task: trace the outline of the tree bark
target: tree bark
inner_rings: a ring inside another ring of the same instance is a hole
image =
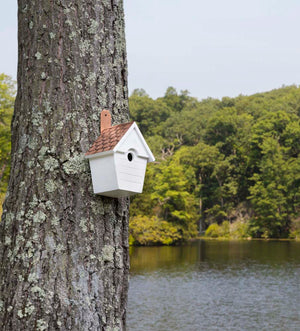
[[[99,113],[104,108],[111,109],[113,124],[129,121],[123,4],[121,0],[19,0],[18,23],[19,28],[18,39],[19,56],[18,61],[18,89],[12,126],[12,161],[11,174],[0,229],[0,316],[1,330],[125,330],[129,262],[128,253],[128,198],[119,199],[105,198],[93,194],[88,162],[84,158],[84,154],[99,134]]]

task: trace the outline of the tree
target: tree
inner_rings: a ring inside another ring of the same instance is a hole
[[[262,235],[265,237],[282,237],[287,236],[289,231],[291,220],[299,215],[299,185],[300,175],[299,148],[300,124],[296,117],[281,112],[277,112],[271,116],[265,117],[254,126],[254,131],[252,144],[256,151],[256,154],[260,153],[261,157],[257,163],[259,171],[252,176],[253,185],[250,188],[250,194],[249,198],[255,211],[255,217],[252,221],[252,228],[253,234],[257,236]]]
[[[137,96],[140,97],[149,97],[149,96],[145,90],[141,88],[136,88],[138,89],[134,89],[131,95],[131,97]]]
[[[192,193],[192,189],[195,184],[195,178],[193,170],[191,167],[184,167],[179,158],[174,157],[170,162],[162,163],[159,168],[159,171],[156,176],[156,181],[154,185],[154,191],[150,198],[156,201],[158,206],[157,213],[161,218],[177,226],[181,233],[184,240],[194,237],[197,233],[197,225],[196,221],[197,219],[196,200]]]
[[[180,92],[180,94],[179,95],[174,87],[168,87],[163,98],[161,99],[166,102],[167,106],[171,108],[172,110],[176,112],[180,112],[183,108],[185,104],[186,101],[189,100],[188,94],[190,93],[186,90]],[[161,98],[157,99],[160,100]]]
[[[130,98],[130,115],[133,120],[138,122],[140,130],[147,136],[153,135],[160,130],[162,125],[168,117],[170,111],[164,102],[160,101],[155,101],[151,98],[145,94],[135,92]]]
[[[125,329],[125,325],[128,278],[128,198],[118,199],[104,198],[93,194],[88,162],[84,158],[84,154],[99,134],[99,114],[101,109],[108,108],[112,113],[113,124],[128,121],[127,69],[124,30],[123,7],[122,1],[107,1],[101,0],[79,1],[20,0],[18,15],[19,33],[18,88],[12,125],[12,151],[11,174],[0,227],[0,316],[2,330],[93,330]]]

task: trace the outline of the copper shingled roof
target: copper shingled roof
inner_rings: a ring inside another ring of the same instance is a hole
[[[111,150],[115,147],[130,127],[133,123],[134,122],[128,122],[130,123],[119,124],[103,130],[101,134],[93,144],[90,149],[89,149],[85,155],[91,155]]]

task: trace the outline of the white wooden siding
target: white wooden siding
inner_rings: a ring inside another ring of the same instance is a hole
[[[114,155],[113,154],[103,157],[96,158],[94,159],[90,159],[90,166],[91,170],[94,193],[99,194],[104,193],[102,192],[110,191],[118,189],[118,186],[115,166],[114,159]]]
[[[118,179],[118,185],[121,190],[132,191],[138,193],[142,192],[147,162],[147,159],[144,159],[137,156],[137,154],[129,150],[129,152],[133,153],[133,160],[130,162],[127,157],[127,153],[116,153],[115,156],[116,171]]]
[[[143,142],[143,138],[139,135],[136,128],[134,128],[127,136],[126,134],[126,139],[121,139],[121,143],[119,144],[118,145],[117,151],[126,152],[132,148],[136,149],[137,154],[141,156],[149,157],[148,153]]]

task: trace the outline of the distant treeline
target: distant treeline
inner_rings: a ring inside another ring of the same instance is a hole
[[[233,98],[225,97],[221,100],[210,98],[200,101],[189,95],[188,91],[177,92],[173,87],[168,88],[164,96],[155,100],[149,97],[144,90],[138,89],[133,92],[129,101],[131,118],[137,122],[156,158],[156,162],[148,165],[143,194],[137,195],[131,201],[130,238],[132,244],[171,244],[196,237],[204,233],[212,237],[247,238],[295,238],[300,237],[300,88],[296,86],[289,86],[268,92]],[[14,93],[14,84],[8,76],[0,73],[0,207],[7,187],[10,159],[10,124],[13,111]]]
[[[135,196],[131,203],[131,218],[130,222],[131,242],[137,244],[170,244],[195,237],[200,233],[213,237],[246,238],[294,238],[300,235],[300,105],[300,88],[296,86],[288,86],[268,92],[233,98],[225,97],[221,100],[209,98],[201,101],[189,96],[188,91],[177,92],[173,87],[168,88],[164,96],[155,100],[149,97],[144,90],[138,89],[133,92],[129,101],[131,118],[137,122],[156,158],[156,163],[148,165],[143,194]]]

